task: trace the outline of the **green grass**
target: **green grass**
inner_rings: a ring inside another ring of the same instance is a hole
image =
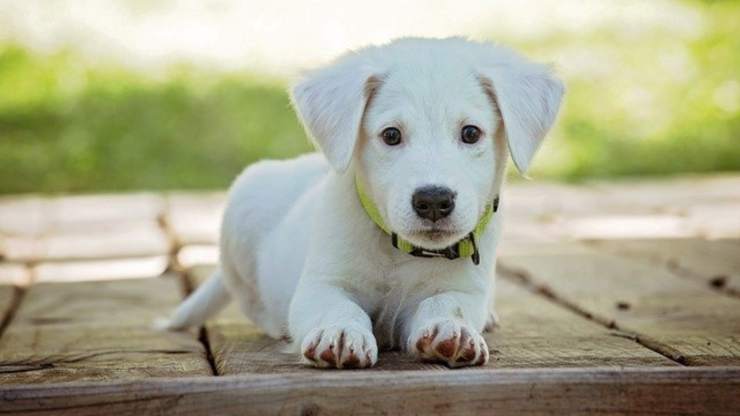
[[[290,107],[283,81],[240,75],[213,74],[180,68],[155,78],[114,67],[84,63],[71,51],[41,57],[15,45],[0,45],[0,193],[109,191],[143,189],[197,189],[224,188],[244,166],[260,158],[292,156],[312,149]],[[560,120],[534,164],[532,176],[575,181],[590,178],[740,170],[740,35],[736,24],[740,19],[740,2],[690,2],[709,23],[698,38],[679,39],[668,29],[657,29],[636,39],[609,32],[565,34],[536,42],[513,44],[540,59],[554,59],[564,50],[586,51],[592,64],[608,59],[607,70],[594,75],[573,73],[565,77],[568,90]]]

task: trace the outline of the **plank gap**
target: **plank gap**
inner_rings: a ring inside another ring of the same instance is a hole
[[[165,198],[165,199],[162,209],[158,214],[156,218],[159,227],[167,239],[169,248],[168,253],[168,271],[174,271],[179,273],[184,272],[184,270],[179,263],[178,258],[179,253],[183,246],[173,228],[171,218],[171,204],[169,198]]]
[[[497,275],[507,279],[556,304],[586,319],[597,323],[609,329],[618,331],[625,338],[631,339],[641,346],[661,355],[683,366],[688,365],[687,359],[679,352],[673,348],[658,341],[648,336],[622,328],[613,320],[590,312],[582,308],[576,304],[562,298],[549,287],[543,284],[538,284],[534,282],[526,271],[521,270],[506,266],[500,258],[497,265]]]
[[[22,301],[26,291],[26,288],[16,285],[12,285],[13,291],[11,298],[11,302],[2,315],[2,320],[0,320],[0,336],[1,338],[6,329],[10,324],[14,317]]]
[[[705,284],[711,289],[716,292],[736,299],[740,299],[740,290],[729,285],[730,276],[722,274],[718,274],[708,277],[689,267],[682,265],[680,261],[674,256],[670,256],[665,259],[659,256],[641,251],[631,250],[622,248],[607,246],[603,240],[583,240],[582,243],[587,247],[606,254],[621,256],[641,261],[645,261],[659,267],[663,267],[675,276],[696,282]]]
[[[195,289],[195,284],[192,277],[179,261],[179,255],[184,245],[177,236],[171,221],[171,201],[166,197],[163,209],[157,217],[157,221],[162,231],[168,239],[170,248],[169,253],[168,269],[177,273],[180,278],[184,294],[183,299],[187,298]],[[209,364],[212,375],[216,376],[220,375],[215,362],[210,343],[207,328],[204,324],[198,330],[198,340],[203,346],[205,351],[206,359]]]
[[[205,357],[210,367],[213,376],[217,376],[221,375],[218,370],[212,351],[207,327],[203,325],[198,328],[198,341],[203,345],[205,353]],[[184,294],[183,299],[187,298],[195,289],[196,285],[194,277],[187,271],[178,272]],[[176,258],[174,261],[177,262]]]
[[[205,326],[201,326],[199,330],[199,340],[204,347],[206,355],[206,358],[209,364],[211,369],[212,375],[216,376],[220,375],[212,352],[208,334],[208,330]]]
[[[663,263],[669,272],[679,277],[686,278],[706,284],[712,290],[716,292],[730,297],[736,299],[740,299],[740,290],[727,286],[727,276],[717,275],[707,281],[707,280],[694,271],[678,263],[675,259]],[[659,260],[652,258],[647,259],[655,263],[660,263]],[[624,254],[628,256],[630,254]]]

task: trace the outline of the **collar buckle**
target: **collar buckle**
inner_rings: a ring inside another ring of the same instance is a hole
[[[460,252],[460,242],[458,242],[446,248],[436,250],[432,250],[414,246],[408,253],[413,256],[418,257],[430,258],[439,257],[453,260],[461,257]],[[480,262],[480,256],[474,234],[471,232],[466,238],[472,246],[473,252],[471,256],[472,262],[477,266]],[[396,233],[391,233],[391,242],[394,247],[398,249],[398,237]]]
[[[453,245],[439,250],[430,250],[419,247],[415,247],[409,254],[418,257],[442,257],[446,258],[450,260],[456,259],[460,257],[459,250],[459,242]]]

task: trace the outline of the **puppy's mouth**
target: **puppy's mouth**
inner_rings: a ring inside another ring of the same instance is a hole
[[[427,240],[436,241],[445,240],[451,238],[458,233],[444,229],[432,228],[431,229],[421,230],[416,231],[412,233],[416,236]]]
[[[463,238],[464,234],[460,232],[460,230],[443,227],[433,226],[412,230],[408,234],[409,240],[421,247],[429,249],[442,249],[450,246],[454,244],[458,241]]]

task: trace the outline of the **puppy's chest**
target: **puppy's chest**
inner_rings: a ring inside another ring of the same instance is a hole
[[[448,275],[444,267],[435,267],[424,262],[420,265],[418,261],[413,261],[402,262],[386,269],[374,279],[370,283],[365,293],[366,309],[373,322],[374,332],[382,348],[391,349],[399,346],[401,333],[404,322],[410,319],[420,301],[439,292],[444,285],[443,281],[453,277]]]
[[[392,299],[396,297],[414,293],[420,294],[434,288],[439,281],[444,279],[447,272],[444,267],[435,267],[426,260],[416,260],[412,259],[398,262],[380,268],[381,272],[373,279],[371,279],[371,295],[377,299]]]

